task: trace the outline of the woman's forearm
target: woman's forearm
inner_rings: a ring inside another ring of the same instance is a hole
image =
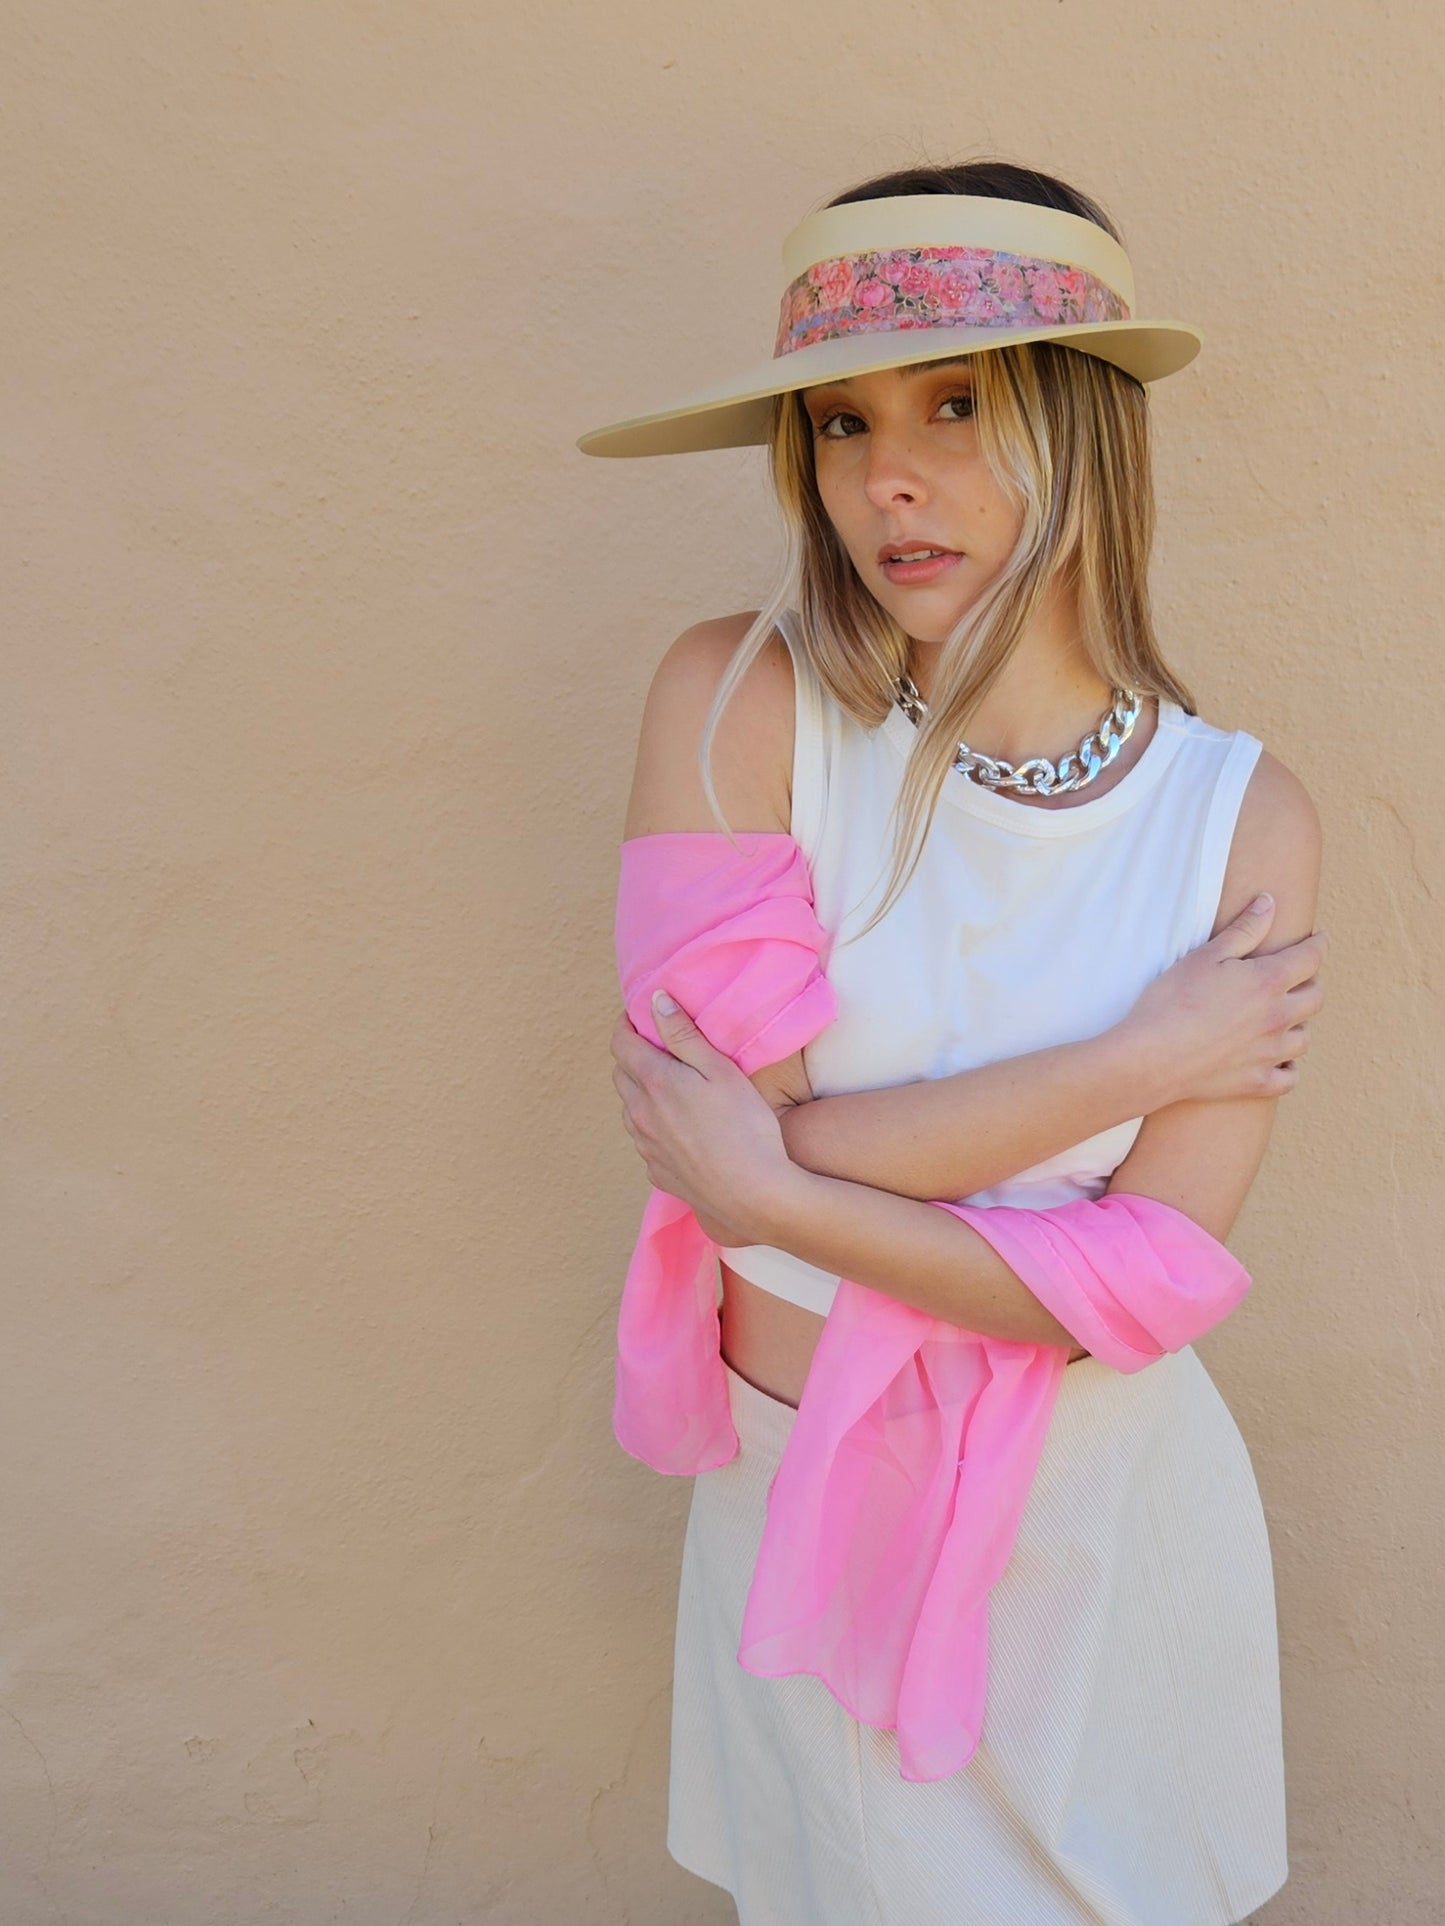
[[[977,1334],[1025,1343],[1057,1345],[1077,1350],[1072,1334],[1049,1312],[982,1236],[963,1220],[928,1203],[859,1184],[816,1175],[799,1168],[749,1227],[758,1240]]]
[[[953,1075],[879,1089],[820,1097],[783,1110],[780,1121],[790,1160],[808,1172],[892,1192],[903,1198],[960,1200],[1014,1175],[1103,1130],[1180,1099],[1169,1069],[1123,1022],[1097,1037],[1042,1049]]]

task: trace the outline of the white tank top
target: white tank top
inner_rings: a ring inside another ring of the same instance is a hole
[[[812,868],[817,919],[835,941],[824,968],[840,1005],[837,1018],[802,1051],[816,1097],[939,1077],[1103,1032],[1126,1014],[1148,983],[1211,936],[1239,807],[1263,745],[1245,731],[1222,731],[1161,698],[1157,728],[1134,767],[1106,794],[1048,810],[988,791],[950,767],[918,867],[887,915],[862,939],[840,947],[881,902],[894,832],[888,820],[917,730],[895,703],[880,726],[866,730],[833,699],[806,661],[793,615],[779,623],[793,658],[796,695],[790,829]],[[1138,1134],[1142,1116],[1107,1129],[994,1186],[951,1201],[1042,1208],[1101,1195]],[[748,1281],[822,1316],[830,1310],[838,1277],[770,1245],[725,1248],[724,1260]]]

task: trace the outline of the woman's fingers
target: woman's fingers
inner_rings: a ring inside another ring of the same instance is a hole
[[[636,1064],[640,1067],[643,1060],[642,1054],[652,1048],[631,1024],[624,1011],[614,1028],[610,1041],[611,1052],[617,1062],[626,1068]]]
[[[641,1107],[645,1097],[644,1080],[651,1070],[651,1062],[638,1066],[643,1077],[635,1077],[619,1063],[613,1067],[613,1086],[622,1100],[622,1130],[627,1131],[654,1184],[662,1182],[664,1174],[660,1164],[653,1161],[658,1152],[650,1132],[645,1132],[641,1123],[634,1123],[634,1112]],[[628,1026],[628,1036],[617,1038],[621,1055],[632,1055],[631,1044],[641,1044],[650,1057],[665,1057],[663,1050],[654,1050],[644,1037]]]
[[[1283,1019],[1278,1032],[1278,1048],[1292,1060],[1308,1051],[1310,1044],[1309,1019],[1318,1014],[1324,1003],[1324,991],[1317,979],[1311,979],[1283,996]]]
[[[1318,1014],[1324,1003],[1325,995],[1323,986],[1317,978],[1312,978],[1286,993],[1285,1000],[1293,1012],[1302,1017]]]
[[[667,1048],[658,1048],[638,1032],[627,1017],[625,1009],[611,1036],[611,1052],[618,1065],[642,1087],[647,1087],[650,1078],[681,1064],[679,1057]],[[701,1049],[711,1055],[715,1054],[700,1033],[693,1032]]]
[[[641,1085],[625,1066],[623,1059],[631,1054],[631,1044],[644,1042],[632,1028],[624,1010],[612,1034],[611,1047],[615,1061],[611,1079],[622,1104],[622,1119],[624,1126],[640,1153],[642,1148],[641,1135],[633,1121],[632,1110],[642,1093]]]
[[[1289,987],[1298,986],[1317,975],[1325,960],[1329,945],[1328,931],[1319,930],[1272,955],[1283,960],[1285,982]]]
[[[651,1182],[666,1188],[670,1174],[658,1158],[658,1146],[652,1134],[644,1129],[640,1117],[641,1108],[649,1094],[656,1095],[656,1089],[650,1087],[657,1065],[671,1061],[666,1052],[658,1051],[636,1032],[624,1013],[613,1033],[613,1053],[616,1060],[611,1079],[621,1100],[623,1124],[648,1170]]]

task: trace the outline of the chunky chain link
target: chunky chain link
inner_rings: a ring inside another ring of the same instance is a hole
[[[1016,765],[996,760],[961,743],[952,765],[981,786],[995,790],[1049,797],[1082,789],[1112,763],[1129,738],[1142,709],[1143,695],[1131,690],[1115,690],[1113,703],[1094,730],[1082,737],[1078,749],[1062,756],[1056,764],[1046,757],[1032,757]],[[909,675],[898,678],[894,699],[914,725],[929,713]]]

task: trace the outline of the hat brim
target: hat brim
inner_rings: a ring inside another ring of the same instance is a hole
[[[583,454],[612,457],[645,456],[754,445],[767,442],[772,399],[779,394],[860,373],[984,351],[1023,341],[1057,341],[1115,365],[1146,384],[1185,368],[1199,352],[1203,338],[1195,328],[1181,322],[1132,320],[1007,329],[943,325],[839,337],[796,350],[669,408],[588,431],[575,444]]]

